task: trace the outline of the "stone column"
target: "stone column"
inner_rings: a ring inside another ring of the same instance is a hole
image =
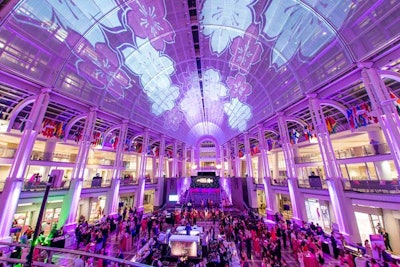
[[[193,170],[193,166],[197,165],[196,164],[195,153],[195,149],[193,146],[191,149],[191,171],[192,175],[197,175],[197,171],[194,169]],[[198,164],[197,167],[199,167]]]
[[[248,195],[249,199],[249,204],[250,208],[255,209],[259,208],[258,207],[256,190],[256,186],[254,182],[252,163],[251,152],[249,137],[247,132],[245,132],[244,135],[245,156],[246,162],[246,168],[247,176],[246,178]]]
[[[138,178],[138,186],[137,190],[135,194],[134,205],[138,211],[143,211],[143,203],[145,187],[145,180],[147,157],[147,148],[149,144],[149,130],[147,129],[146,128],[143,134],[142,149],[142,151],[140,157],[139,171],[137,172],[139,173]]]
[[[174,178],[178,177],[178,142],[176,139],[173,143],[173,150],[172,167],[172,177]]]
[[[64,198],[59,219],[57,226],[58,228],[63,227],[65,232],[74,231],[76,225],[76,221],[79,202],[83,183],[84,173],[88,157],[88,155],[91,145],[93,132],[96,121],[97,113],[97,108],[92,108],[87,116],[83,132],[82,139],[80,142],[75,164],[71,177],[70,188],[68,192],[64,197]]]
[[[291,201],[293,213],[293,220],[300,222],[306,218],[305,205],[304,195],[300,193],[298,188],[297,173],[294,158],[294,154],[292,146],[289,136],[285,117],[283,113],[278,113],[278,125],[282,143],[282,147],[285,159],[286,166],[287,172],[288,185],[289,193]]]
[[[160,136],[159,155],[158,161],[159,161],[157,176],[158,180],[157,187],[157,189],[155,193],[154,206],[156,208],[160,208],[162,205],[165,192],[163,191],[165,190],[164,185],[164,161],[165,141],[165,135]]]
[[[220,177],[225,177],[225,156],[224,147],[222,146],[219,147],[220,151],[220,161],[219,163],[221,167],[219,171],[220,171]]]
[[[264,133],[262,128],[261,125],[258,125],[258,135],[259,145],[261,157],[261,171],[263,179],[263,182],[265,194],[266,212],[267,218],[272,218],[272,217],[277,210],[276,197],[271,185],[271,173],[270,171],[268,159],[266,147]]]
[[[228,170],[227,171],[227,175],[228,177],[232,177],[233,176],[232,171],[232,159],[233,161],[231,154],[230,146],[229,142],[225,144],[226,153],[227,157],[227,166]]]
[[[50,95],[51,89],[47,88],[43,88],[40,94],[37,96],[29,115],[26,121],[18,147],[8,176],[6,179],[5,184],[0,199],[2,204],[5,209],[0,214],[0,241],[4,241],[11,242],[10,232],[15,212],[17,208],[21,190],[24,182],[24,178],[31,154],[38,134],[41,130],[42,122],[50,100]]]
[[[128,130],[128,121],[123,121],[120,130],[115,155],[115,159],[113,169],[113,173],[111,187],[109,191],[108,191],[105,208],[105,214],[112,215],[116,214],[118,210],[119,195],[120,183],[122,177],[122,173],[124,169],[123,163],[125,148],[125,141],[127,136]]]
[[[324,166],[328,188],[332,206],[339,229],[341,233],[349,237],[353,242],[360,242],[359,232],[355,223],[356,220],[353,208],[351,204],[351,200],[345,196],[341,180],[342,176],[338,163],[337,163],[335,154],[330,137],[329,133],[326,126],[325,119],[322,108],[319,101],[314,94],[309,96],[309,102],[310,112],[314,127],[317,135],[318,143]]]
[[[362,73],[362,79],[371,102],[373,115],[377,117],[388,144],[398,174],[398,178],[400,178],[400,120],[395,107],[387,89],[383,81],[377,72],[377,70],[371,67],[373,63],[362,63],[360,64],[363,68]]]
[[[188,145],[184,144],[182,146],[182,172],[181,176],[183,177],[187,177],[187,146]]]
[[[234,151],[235,155],[234,156],[234,176],[239,177],[241,177],[241,160],[239,156],[239,153],[238,140],[236,137],[233,141]]]

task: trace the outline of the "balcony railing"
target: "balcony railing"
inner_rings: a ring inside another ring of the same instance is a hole
[[[262,186],[263,182],[263,178],[258,177],[257,179],[257,177],[253,177],[254,184],[260,185],[261,184]]]
[[[0,147],[0,158],[14,158],[16,151],[16,149],[12,149],[8,148]]]
[[[148,184],[157,184],[158,182],[158,178],[146,178],[145,183]]]
[[[384,144],[370,145],[369,145],[354,147],[349,148],[340,150],[335,150],[335,155],[337,159],[342,159],[358,157],[370,156],[375,155],[386,154],[390,154],[390,150],[387,144],[383,143]]]
[[[387,144],[383,143],[384,144],[369,145],[354,147],[339,150],[335,150],[335,155],[337,159],[344,159],[349,158],[369,156],[383,154],[390,154],[390,150]],[[304,163],[317,162],[321,162],[322,158],[320,153],[316,153],[312,154],[307,154],[299,156],[294,159],[296,164]]]
[[[310,154],[302,155],[298,157],[295,157],[294,160],[296,164],[303,163],[315,162],[319,162],[322,161],[322,158],[320,153],[316,153],[314,154]]]
[[[272,178],[271,181],[271,185],[276,186],[283,186],[287,187],[288,185],[288,183],[287,178]]]
[[[107,188],[111,186],[111,184],[112,180],[110,179],[90,179],[88,180],[84,180],[83,183],[83,188]]]
[[[343,179],[343,184],[344,190],[349,191],[361,192],[372,193],[379,193],[396,194],[400,193],[400,181],[399,179],[387,180],[365,180],[367,179],[355,180]]]
[[[24,192],[31,192],[44,191],[46,188],[47,183],[46,181],[36,182],[24,181],[24,184],[22,190]],[[64,180],[60,182],[62,183],[52,185],[50,189],[51,190],[68,190],[70,186],[70,180]]]
[[[51,161],[54,162],[67,162],[74,163],[76,160],[77,154],[63,153],[50,153],[38,151],[33,151],[31,155],[31,160]]]
[[[125,178],[121,179],[120,185],[122,186],[137,185],[138,183],[138,179],[136,178]]]
[[[326,180],[319,178],[314,178],[300,179],[301,178],[297,179],[299,189],[300,188],[304,188],[317,189],[321,190],[322,189],[327,189],[328,187],[326,181]]]
[[[98,165],[109,166],[113,166],[114,164],[114,160],[108,159],[96,158],[92,158],[88,160],[88,164],[91,165]]]

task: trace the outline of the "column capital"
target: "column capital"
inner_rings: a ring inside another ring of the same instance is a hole
[[[44,87],[42,88],[41,89],[41,93],[49,93],[53,91],[53,89],[48,87]]]
[[[307,94],[306,97],[309,99],[316,99],[318,95],[317,93],[309,93],[311,94]]]
[[[285,115],[286,114],[282,111],[278,111],[280,112],[276,112],[276,115],[279,117],[284,117]]]
[[[90,112],[97,112],[99,109],[97,106],[95,107],[90,107]]]
[[[374,63],[369,61],[364,61],[366,62],[357,62],[357,66],[360,68],[372,68]]]
[[[123,121],[122,119],[122,124],[128,124],[129,122],[129,120],[125,119]]]

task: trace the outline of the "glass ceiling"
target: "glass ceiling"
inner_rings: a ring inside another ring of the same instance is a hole
[[[65,0],[21,0],[2,24],[0,30],[0,64],[2,68],[47,87],[54,87],[56,91],[64,95],[87,103],[167,134],[190,144],[195,144],[200,136],[211,135],[222,143],[295,102],[328,81],[350,70],[356,62],[363,60],[392,40],[399,39],[399,1],[325,0],[196,0],[183,1],[167,0],[87,0],[83,1]]]

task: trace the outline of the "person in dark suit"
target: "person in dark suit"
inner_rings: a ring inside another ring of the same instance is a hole
[[[390,244],[389,234],[386,232],[384,228],[382,228],[382,237],[383,235],[385,245],[387,250],[393,251]]]

